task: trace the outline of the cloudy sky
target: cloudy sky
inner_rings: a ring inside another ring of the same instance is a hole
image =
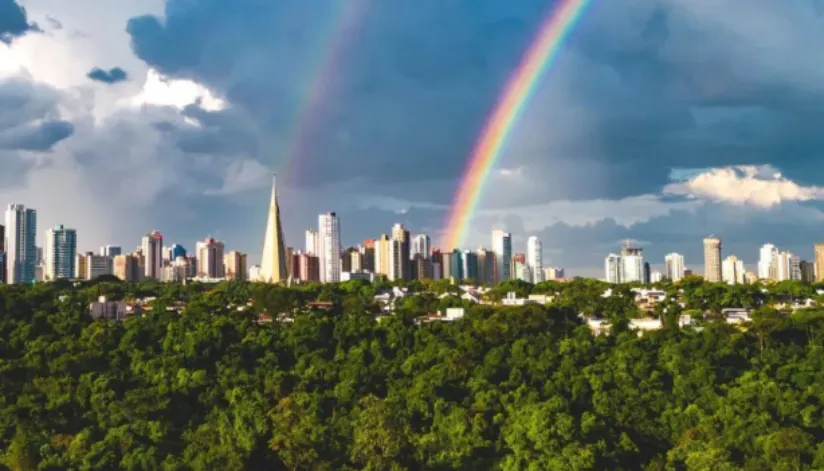
[[[316,226],[318,213],[332,210],[340,214],[344,245],[381,234],[397,221],[440,240],[446,215],[472,147],[510,74],[553,5],[553,0],[415,0],[116,0],[0,0],[0,203],[20,202],[39,210],[41,231],[58,222],[77,228],[81,251],[112,242],[131,249],[149,229],[161,230],[169,241],[189,246],[209,234],[257,259],[261,250],[271,173],[276,171],[287,242],[300,248],[304,229]],[[492,227],[508,228],[519,252],[530,234],[543,238],[546,265],[566,267],[571,274],[599,274],[604,255],[626,238],[637,239],[655,265],[670,251],[685,253],[688,266],[701,268],[701,237],[711,234],[723,237],[724,251],[754,263],[759,245],[770,242],[810,258],[813,243],[824,239],[824,53],[824,0],[749,0],[743,9],[740,0],[594,0],[527,108],[486,188],[466,246],[488,246]]]

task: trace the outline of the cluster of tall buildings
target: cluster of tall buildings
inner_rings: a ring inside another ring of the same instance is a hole
[[[704,267],[703,278],[708,281],[735,284],[754,283],[759,280],[772,281],[796,280],[809,282],[824,281],[824,244],[814,244],[815,261],[810,263],[789,251],[782,250],[770,243],[764,245],[760,248],[756,271],[748,271],[741,259],[734,255],[730,255],[722,259],[722,241],[719,237],[711,236],[703,239],[704,259]],[[605,260],[605,280],[612,283],[634,282],[653,283],[665,278],[675,281],[693,273],[685,267],[684,256],[677,253],[671,253],[665,256],[663,273],[650,270],[650,264],[643,261],[643,250],[625,243],[620,255],[610,253]]]
[[[193,278],[212,279],[247,279],[247,255],[236,251],[225,253],[224,243],[211,237],[195,243],[195,251],[190,253],[182,245],[165,246],[163,235],[155,230],[143,236],[140,245],[132,252],[124,253],[120,246],[108,245],[100,247],[99,251],[78,252],[78,237],[76,229],[60,225],[46,229],[43,248],[37,245],[37,211],[20,204],[10,204],[5,211],[5,225],[0,225],[0,282],[12,284],[65,279],[94,279],[103,275],[113,275],[125,281],[152,279],[163,281],[180,281]]]
[[[0,283],[27,283],[65,279],[94,279],[103,275],[113,275],[125,281],[155,280],[164,281],[184,281],[188,279],[219,280],[250,280],[274,283],[291,281],[329,283],[382,276],[390,280],[436,279],[474,280],[490,285],[510,278],[533,282],[564,278],[563,268],[544,268],[542,243],[536,236],[528,239],[525,252],[513,253],[511,234],[500,230],[493,230],[490,249],[441,251],[432,247],[431,238],[425,234],[412,235],[403,224],[395,224],[389,232],[344,250],[341,241],[341,220],[334,211],[319,215],[317,228],[306,230],[303,250],[285,245],[275,182],[273,178],[261,263],[248,268],[246,254],[236,251],[225,253],[225,243],[211,237],[196,242],[194,252],[179,245],[165,246],[163,234],[155,230],[144,235],[135,250],[126,253],[120,246],[107,245],[96,251],[78,252],[78,235],[75,229],[60,224],[46,230],[44,249],[37,245],[37,211],[19,204],[8,205],[5,215],[5,226],[0,226]]]
[[[374,239],[367,239],[355,246],[344,248],[341,242],[341,221],[337,213],[331,212],[319,215],[317,228],[306,229],[303,249],[285,246],[275,183],[273,183],[261,265],[250,267],[249,279],[270,282],[290,280],[301,282],[336,282],[357,279],[371,280],[376,276],[382,276],[390,280],[438,279],[475,280],[482,283],[495,283],[499,281],[514,278],[535,282],[550,279],[564,278],[563,269],[543,267],[541,241],[536,237],[529,238],[526,253],[512,253],[512,240],[510,234],[500,230],[493,231],[491,249],[441,251],[432,247],[431,238],[425,234],[412,235],[403,224],[395,224],[390,231]]]

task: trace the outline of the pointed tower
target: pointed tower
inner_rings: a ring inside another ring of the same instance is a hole
[[[285,248],[276,191],[276,176],[273,174],[273,182],[267,224],[260,270],[260,281],[271,283],[280,283],[287,281],[287,270]]]

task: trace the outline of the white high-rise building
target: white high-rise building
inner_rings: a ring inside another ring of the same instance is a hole
[[[318,232],[312,229],[308,229],[305,234],[305,252],[308,254],[319,255],[319,243]]]
[[[684,258],[683,255],[676,253],[671,253],[665,256],[665,270],[664,275],[673,282],[681,280],[684,276],[685,270]]]
[[[641,249],[625,249],[626,254],[622,254],[620,264],[622,268],[621,281],[626,283],[637,282],[645,282],[643,253]]]
[[[722,263],[722,277],[723,281],[731,285],[738,284],[744,284],[746,281],[746,271],[743,262],[735,256],[732,255],[725,258]]]
[[[542,244],[540,240],[537,236],[532,236],[528,238],[527,247],[527,263],[532,277],[531,282],[536,283],[543,281],[543,265]]]
[[[340,223],[335,212],[330,212],[325,214],[319,215],[318,245],[319,250],[320,282],[327,283],[340,282],[341,262]]]
[[[758,272],[758,278],[765,280],[774,280],[778,279],[778,259],[779,251],[777,247],[769,243],[762,246],[759,253]]]
[[[44,279],[48,281],[53,281],[59,279],[72,279],[75,275],[75,265],[77,249],[77,243],[76,230],[67,228],[62,225],[58,225],[53,228],[47,230],[46,235]]]
[[[510,279],[511,275],[510,271],[512,262],[512,249],[511,234],[502,230],[495,229],[492,234],[492,249],[495,255],[496,267],[494,279],[494,283],[498,283]]]
[[[429,259],[431,255],[431,240],[429,236],[425,234],[420,234],[413,237],[410,253],[410,259],[414,259],[416,255],[420,254],[425,259]]]
[[[657,271],[652,271],[650,274],[650,283],[657,283],[661,282],[664,276],[661,272]]]
[[[5,213],[6,248],[5,255],[7,268],[6,273],[6,280],[7,284],[24,283],[32,283],[35,279],[35,270],[37,259],[36,235],[37,225],[37,212],[20,204],[10,204]]]
[[[159,232],[154,230],[142,238],[141,248],[144,259],[144,277],[147,279],[160,279],[162,264],[163,266],[163,235]]]
[[[616,284],[622,282],[622,265],[621,256],[616,254],[609,254],[605,260],[605,281],[609,283]]]

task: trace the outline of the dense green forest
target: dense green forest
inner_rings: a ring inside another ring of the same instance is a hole
[[[0,286],[0,466],[13,470],[357,470],[581,470],[585,469],[668,470],[824,470],[824,314],[812,308],[784,314],[766,306],[815,295],[814,287],[791,282],[769,288],[710,285],[691,278],[678,287],[664,286],[673,295],[683,288],[684,309],[710,314],[724,307],[757,307],[751,323],[735,327],[707,316],[695,327],[679,328],[672,318],[683,310],[672,300],[655,309],[668,320],[663,329],[639,335],[626,329],[626,319],[640,315],[625,286],[604,299],[604,284],[582,279],[568,284],[507,282],[488,295],[498,299],[506,291],[551,293],[557,297],[550,306],[495,307],[436,296],[455,289],[446,283],[411,284],[411,291],[429,291],[403,298],[393,316],[379,317],[372,299],[379,286],[362,283],[291,288],[245,283],[198,285],[97,283]],[[87,305],[101,295],[120,300],[154,296],[150,312],[118,322],[90,319]],[[415,325],[419,315],[459,304],[468,309],[463,320]],[[609,335],[594,336],[579,317],[579,313],[609,318],[614,327]],[[293,322],[258,322],[262,313],[293,313]],[[331,308],[310,308],[308,301],[331,301]]]

